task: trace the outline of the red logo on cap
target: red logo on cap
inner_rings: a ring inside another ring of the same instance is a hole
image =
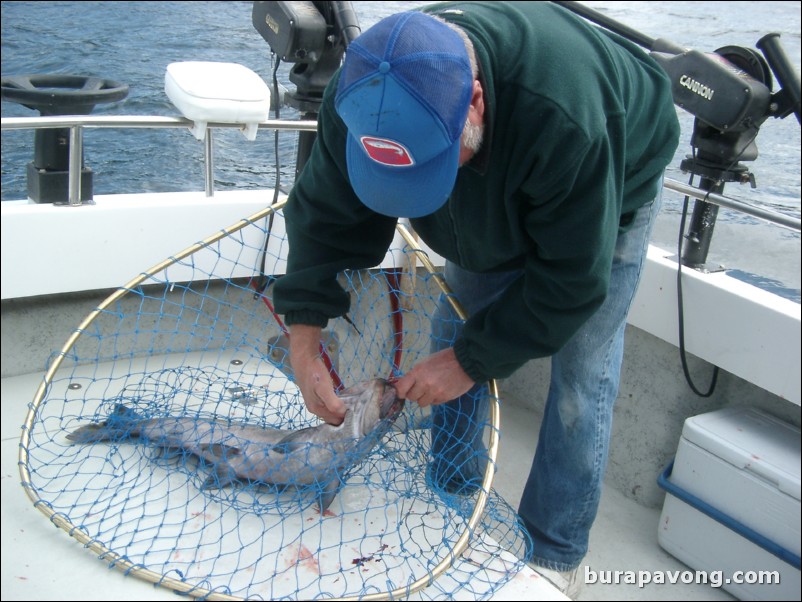
[[[412,157],[405,147],[396,142],[386,139],[363,136],[360,140],[368,156],[375,161],[384,165],[393,166],[409,166],[414,164]]]

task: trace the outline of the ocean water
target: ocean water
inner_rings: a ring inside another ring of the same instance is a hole
[[[238,62],[250,68],[271,83],[274,65],[269,46],[251,24],[252,2],[2,2],[2,76],[51,73],[98,76],[130,85],[129,97],[117,103],[97,105],[93,114],[178,116],[164,92],[164,73],[169,62],[190,60]],[[800,2],[590,2],[583,3],[652,38],[666,38],[683,46],[709,52],[728,45],[753,47],[763,35],[776,31],[793,65],[800,71]],[[184,130],[130,130],[88,130],[84,135],[86,164],[93,169],[95,194],[143,191],[203,190],[203,146]],[[722,208],[711,248],[711,261],[761,275],[799,293],[800,234]],[[800,125],[793,116],[782,120],[770,119],[763,124],[757,139],[759,158],[748,165],[755,177],[757,188],[728,183],[724,193],[747,203],[800,217]],[[255,142],[247,142],[237,131],[216,132],[215,188],[242,189],[292,185],[296,153],[296,135],[261,131]],[[31,131],[9,131],[2,134],[2,201],[26,197],[25,166],[34,157]],[[675,249],[682,198],[667,194],[655,237],[660,246]],[[363,30],[388,14],[426,4],[422,2],[353,2]],[[678,109],[684,136],[666,176],[685,182],[689,179],[678,167],[689,151],[694,118]],[[34,111],[17,104],[3,101],[2,117],[37,115]],[[290,89],[289,64],[279,63],[277,79]],[[294,119],[299,115],[292,109],[282,106],[280,118]]]

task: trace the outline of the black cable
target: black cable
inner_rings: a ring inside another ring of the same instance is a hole
[[[681,362],[686,380],[694,393],[702,397],[710,397],[715,389],[719,373],[719,367],[715,365],[708,393],[701,393],[694,384],[690,375],[687,362],[684,338],[684,314],[681,275],[682,277],[682,250],[689,200],[689,196],[685,195],[678,238],[677,257],[678,268],[677,273],[678,324],[678,336]],[[759,130],[755,128],[753,137],[744,144],[742,149],[724,172],[730,171],[737,164],[739,159],[756,138]],[[692,146],[692,157],[694,164],[696,161],[696,148]],[[702,202],[706,202],[712,190],[708,190]],[[689,179],[689,185],[693,184],[693,173]]]
[[[684,329],[684,314],[681,275],[682,277],[682,251],[686,220],[689,202],[689,196],[685,195],[679,232],[677,254],[677,261],[678,265],[677,278],[678,320],[678,333],[680,356],[682,366],[686,381],[694,393],[701,397],[710,397],[714,391],[716,386],[719,372],[719,367],[715,365],[709,389],[707,393],[703,393],[698,390],[694,384],[688,368],[685,346]],[[694,175],[690,175],[689,185],[692,185]]]
[[[266,274],[266,262],[270,237],[274,221],[275,212],[271,212],[269,216],[265,236],[264,246],[262,254],[259,281],[255,288],[254,298],[258,298],[264,291],[267,287],[271,277]],[[272,205],[277,204],[280,187],[280,165],[279,142],[279,131],[277,128],[274,133],[275,177],[274,193]],[[279,57],[273,52],[274,66],[272,74],[273,92],[275,100],[275,116],[276,120],[280,120],[280,107],[281,103],[280,92],[277,75],[278,68],[281,62]]]

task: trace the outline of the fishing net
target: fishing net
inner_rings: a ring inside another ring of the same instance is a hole
[[[469,461],[484,468],[477,489],[453,493],[436,486],[431,477],[431,414],[412,402],[356,456],[335,467],[319,466],[320,473],[342,482],[331,504],[321,512],[320,482],[274,483],[268,479],[241,477],[215,485],[212,478],[249,444],[237,428],[246,425],[265,432],[295,432],[322,424],[306,410],[288,362],[288,336],[271,303],[273,275],[283,273],[286,244],[279,205],[240,222],[169,259],[117,290],[86,318],[51,362],[28,413],[21,440],[20,467],[24,489],[42,513],[103,560],[131,575],[198,598],[221,599],[480,599],[492,596],[521,570],[527,545],[515,511],[491,489],[498,438],[498,392],[493,382],[480,393],[491,408],[478,425],[486,442]],[[431,317],[447,287],[426,258],[410,246],[411,234],[399,227],[406,241],[388,255],[387,267],[343,273],[340,282],[352,297],[349,316],[331,322],[325,331],[320,349],[336,383],[343,387],[400,374],[431,352]],[[117,419],[114,437],[91,442],[70,441],[66,437],[89,424],[102,428]],[[216,435],[198,447],[190,442],[208,435],[210,427]],[[310,462],[321,462],[313,447],[306,447]],[[122,407],[131,412],[125,420],[115,418]],[[161,431],[143,429],[142,425],[160,425]],[[253,456],[253,467],[266,460]]]

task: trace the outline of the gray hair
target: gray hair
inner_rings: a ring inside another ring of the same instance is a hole
[[[461,146],[470,150],[475,154],[479,151],[484,141],[484,124],[472,125],[467,117],[461,137]],[[464,43],[468,56],[473,79],[478,79],[478,63],[473,43],[465,31],[460,27],[436,15],[429,15],[434,19],[444,24],[458,34]]]
[[[478,63],[473,43],[465,31],[460,27],[455,24],[448,21],[437,15],[428,15],[436,20],[444,24],[457,33],[463,41],[468,55],[471,71],[475,80],[478,76]]]

